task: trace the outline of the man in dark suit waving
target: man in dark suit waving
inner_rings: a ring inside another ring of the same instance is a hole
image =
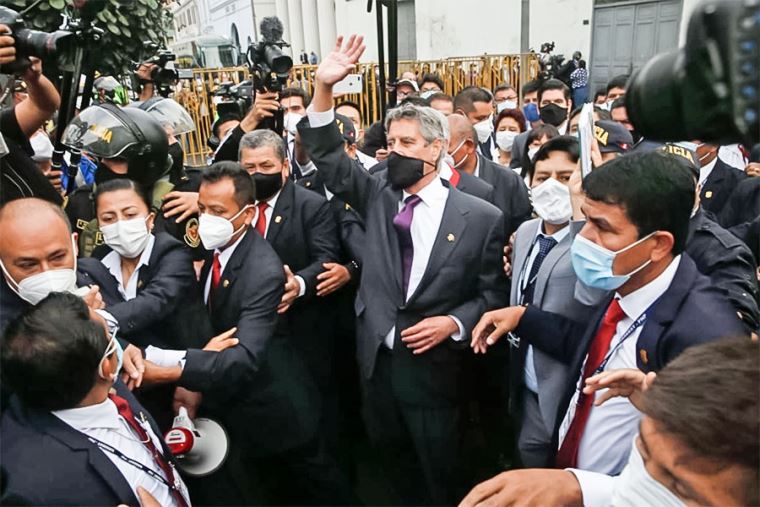
[[[316,91],[306,119],[298,125],[301,138],[330,191],[351,205],[366,220],[366,247],[357,303],[357,347],[365,406],[365,420],[369,435],[385,458],[393,489],[403,504],[450,504],[456,501],[457,485],[458,446],[462,427],[459,412],[464,343],[478,317],[478,311],[506,301],[506,282],[499,263],[504,237],[502,213],[492,205],[461,192],[441,180],[438,171],[446,154],[445,117],[431,108],[404,105],[387,113],[389,160],[387,181],[372,176],[347,158],[332,107],[332,86],[352,71],[364,48],[361,37],[352,36],[344,49],[340,37],[333,52],[323,60],[316,74]]]

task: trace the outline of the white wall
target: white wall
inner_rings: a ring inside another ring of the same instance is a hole
[[[343,35],[345,39],[350,35],[355,33],[363,35],[367,48],[361,60],[366,62],[378,60],[377,45],[376,20],[376,13],[373,7],[372,13],[367,13],[366,8],[367,2],[363,0],[335,0],[335,11],[336,31],[338,36]],[[387,44],[387,30],[385,33]]]
[[[682,0],[683,4],[683,8],[682,12],[680,28],[679,39],[679,47],[683,47],[685,43],[687,27],[688,27],[688,22],[694,9],[702,0]]]
[[[538,52],[542,43],[554,41],[556,44],[554,53],[563,55],[568,59],[572,57],[572,53],[577,50],[581,51],[585,60],[590,63],[593,0],[530,0],[530,20],[529,43],[531,48]],[[588,20],[588,25],[583,24],[583,20]]]

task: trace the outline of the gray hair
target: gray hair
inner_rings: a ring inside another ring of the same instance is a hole
[[[286,158],[286,147],[283,138],[278,135],[273,131],[268,129],[262,129],[249,132],[243,135],[239,144],[238,160],[240,160],[243,149],[256,149],[269,146],[274,150],[275,154],[282,163]]]
[[[442,113],[430,107],[424,106],[418,106],[411,104],[404,104],[388,111],[385,123],[386,131],[388,130],[392,122],[404,119],[417,121],[419,125],[421,135],[427,143],[431,143],[437,140],[441,140],[442,144],[441,152],[436,162],[438,167],[445,156],[448,143],[450,136],[448,121]]]

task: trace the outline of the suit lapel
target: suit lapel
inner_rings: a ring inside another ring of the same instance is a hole
[[[537,277],[533,300],[540,306],[546,286],[546,285],[554,268],[557,263],[568,251],[572,241],[571,235],[567,234],[560,243],[550,250],[539,269],[539,276]]]
[[[450,187],[439,229],[422,279],[407,303],[411,303],[419,293],[423,291],[432,278],[436,276],[440,269],[454,250],[458,242],[462,240],[462,236],[467,224],[465,217],[469,211],[459,201],[459,190]]]
[[[519,305],[521,279],[524,274],[525,265],[528,259],[533,242],[540,224],[540,220],[534,220],[530,227],[525,229],[525,233],[516,238],[514,248],[514,263],[512,267],[512,275],[513,279],[511,295],[511,303],[514,305]]]
[[[271,218],[268,227],[266,237],[270,244],[274,245],[278,236],[289,220],[291,215],[291,209],[294,205],[295,195],[295,185],[289,179],[283,187],[272,212]]]
[[[252,240],[252,234],[257,234],[256,231],[249,227],[243,238],[236,248],[221,274],[221,278],[218,286],[211,300],[211,313],[212,317],[220,315],[220,311],[225,307],[232,287],[237,277],[238,272],[245,259],[250,253],[250,247]]]
[[[489,163],[491,160],[481,155],[479,156],[479,160],[478,177],[488,183],[493,185],[494,176],[492,170]]]

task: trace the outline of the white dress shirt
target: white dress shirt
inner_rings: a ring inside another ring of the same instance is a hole
[[[719,157],[715,157],[711,162],[700,168],[699,183],[698,181],[699,186],[703,186],[705,182],[708,178],[713,170],[717,162],[718,158]]]
[[[84,407],[50,412],[56,417],[77,431],[111,446],[130,458],[149,468],[161,476],[165,476],[148,449],[141,441],[139,437],[124,419],[119,415],[115,404],[108,398],[101,403]],[[134,493],[136,498],[139,498],[137,490],[140,485],[146,490],[163,506],[177,506],[168,487],[162,482],[110,452],[101,450],[120,472]],[[142,424],[138,415],[138,420],[152,440],[157,449],[162,450],[160,439],[153,431],[149,424]],[[178,473],[174,472],[182,493],[189,506],[190,502],[187,490]],[[167,478],[169,482],[173,482],[174,478]]]
[[[538,226],[528,258],[521,273],[521,278],[518,285],[519,289],[520,299],[529,282],[528,277],[540,250],[538,242],[538,237],[545,237],[554,239],[558,245],[570,232],[569,223],[552,235],[548,235],[543,232],[543,221]],[[529,344],[526,353],[524,376],[524,381],[527,388],[538,395],[538,383],[535,371],[533,346]]]
[[[277,201],[281,193],[281,189],[273,196],[267,200],[268,207],[265,210],[265,231],[264,238],[268,234],[269,228],[272,218],[274,209]],[[299,284],[299,292],[298,297],[304,296],[306,289],[306,285],[304,279],[298,275],[293,275]],[[257,208],[260,202],[261,201],[256,201]],[[255,226],[256,220],[251,224]],[[258,220],[258,213],[255,219]],[[309,163],[313,165],[313,161]],[[317,170],[315,166],[313,170]]]
[[[571,469],[581,486],[585,507],[609,506],[614,484],[613,476],[619,474],[629,461],[630,443],[637,433],[641,414],[627,398],[617,397],[609,400],[600,406],[592,406],[579,446],[577,463],[578,469]],[[615,294],[625,315],[618,324],[610,345],[611,354],[604,371],[626,368],[637,368],[637,340],[645,324],[640,326],[617,348],[621,338],[639,317],[669,288],[680,262],[680,255],[673,259],[666,269],[656,278],[646,285],[624,297]],[[577,387],[559,431],[559,441],[560,447],[575,413],[583,369],[582,365]]]
[[[149,265],[149,261],[155,242],[155,236],[150,233],[148,242],[145,248],[141,254],[137,265],[126,284],[123,282],[122,267],[122,261],[121,257],[117,252],[113,250],[104,257],[101,262],[117,280],[119,291],[126,301],[132,300],[136,297],[136,293],[140,269],[143,266]]]
[[[425,272],[442,219],[446,201],[448,197],[449,189],[442,184],[440,177],[436,177],[417,194],[422,201],[415,208],[410,232],[411,234],[414,253],[406,299],[414,293]],[[311,104],[307,109],[307,114],[311,128],[318,128],[334,122],[334,110],[315,112]],[[458,332],[451,336],[453,340],[460,341],[465,338],[464,327],[460,320],[451,314],[450,316],[458,325]],[[395,325],[384,338],[384,345],[392,350],[396,331]],[[411,195],[404,191],[398,206],[399,211],[404,207],[403,201]]]
[[[364,168],[368,170],[378,164],[378,160],[364,153],[357,149],[356,153],[358,161],[361,163]]]

